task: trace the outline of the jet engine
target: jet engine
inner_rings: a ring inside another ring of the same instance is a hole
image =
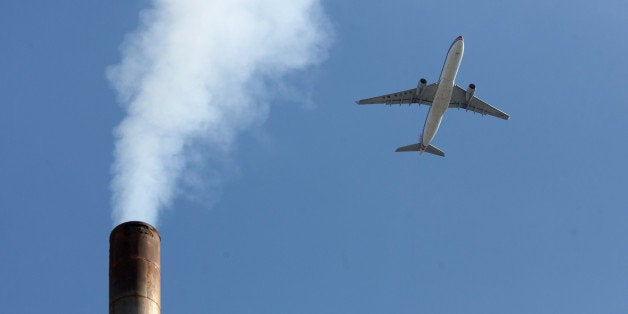
[[[474,86],[476,85],[472,83],[468,85],[468,88],[466,92],[466,99],[467,103],[471,100],[475,91],[476,86]]]
[[[425,78],[421,78],[418,83],[416,91],[416,96],[418,97],[422,94],[425,89],[427,81]]]

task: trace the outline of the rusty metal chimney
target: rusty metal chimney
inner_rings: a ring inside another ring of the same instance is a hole
[[[123,223],[114,228],[110,235],[109,289],[109,314],[160,314],[160,236],[156,228],[146,223],[137,221]]]

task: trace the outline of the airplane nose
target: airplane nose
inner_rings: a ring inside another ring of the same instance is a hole
[[[463,36],[458,36],[456,40],[463,40]]]

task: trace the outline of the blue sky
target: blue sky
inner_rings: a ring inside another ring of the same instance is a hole
[[[324,63],[289,74],[286,83],[303,94],[274,96],[267,121],[246,130],[236,141],[228,163],[219,169],[221,185],[204,190],[183,192],[163,213],[158,226],[162,236],[162,305],[164,313],[622,313],[628,312],[627,197],[626,193],[628,120],[625,58],[628,5],[623,1],[532,1],[517,3],[485,1],[395,1],[322,2],[335,34]],[[109,185],[114,143],[113,128],[125,117],[104,71],[121,60],[119,47],[127,34],[137,28],[139,11],[149,5],[148,1],[128,2],[75,1],[62,3],[5,1],[0,4],[0,113],[0,248],[0,303],[5,313],[103,313],[107,311],[108,236],[112,226]],[[447,112],[433,143],[448,154],[445,158],[394,153],[396,147],[416,142],[428,108],[354,105],[358,99],[415,87],[419,78],[436,81],[450,42],[459,34],[465,36],[465,53],[457,79],[458,85],[477,84],[476,95],[511,115],[509,122],[456,110]],[[212,168],[199,174],[210,176]]]

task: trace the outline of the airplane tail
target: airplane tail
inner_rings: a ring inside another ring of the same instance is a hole
[[[419,143],[415,144],[413,144],[397,148],[395,152],[409,152],[416,151],[425,152],[436,155],[444,157],[445,153],[436,147],[431,145],[425,146]]]

